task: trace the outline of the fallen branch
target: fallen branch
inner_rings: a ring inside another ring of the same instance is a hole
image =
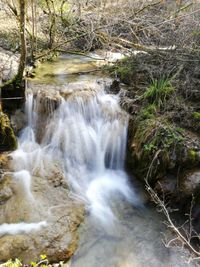
[[[165,202],[162,200],[160,198],[156,192],[150,185],[148,181],[149,175],[150,175],[153,164],[153,163],[157,158],[160,152],[160,149],[155,155],[149,168],[147,175],[145,179],[146,187],[146,189],[154,203],[160,208],[160,210],[165,216],[167,220],[167,227],[171,229],[176,235],[176,237],[169,241],[167,245],[169,245],[177,240],[181,241],[183,245],[184,246],[188,248],[190,252],[195,256],[192,257],[191,255],[190,261],[191,259],[200,260],[200,251],[195,248],[191,243],[191,237],[192,239],[191,232],[191,228],[189,230],[190,232],[188,237],[187,232],[185,232],[185,236],[180,229],[182,229],[183,228],[178,228],[173,222],[170,215]],[[190,212],[189,215],[191,216],[191,213],[192,208],[190,208]],[[190,221],[190,227],[191,227],[191,223],[192,222]],[[190,219],[191,220],[191,217],[190,218]]]
[[[112,39],[113,43],[118,44],[122,47],[129,48],[133,48],[137,50],[152,54],[152,53],[156,53],[165,54],[167,54],[163,52],[170,52],[175,50],[175,47],[173,46],[164,48],[160,47],[154,47],[148,46],[148,47],[144,45],[131,42],[131,41],[121,38],[117,37],[113,37]]]

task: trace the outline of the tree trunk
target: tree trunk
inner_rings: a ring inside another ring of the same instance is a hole
[[[19,2],[19,26],[21,45],[20,60],[18,70],[18,72],[14,80],[11,80],[7,83],[1,87],[1,95],[3,100],[2,101],[3,110],[7,112],[8,113],[10,113],[19,108],[21,108],[24,103],[25,97],[25,82],[23,78],[24,71],[26,64],[26,47],[25,26],[25,18],[26,4],[26,0],[18,0]]]
[[[20,84],[22,83],[24,70],[26,65],[26,44],[25,27],[25,11],[26,5],[25,1],[27,0],[19,0],[20,14],[20,36],[21,44],[20,61],[17,75],[17,79]]]
[[[32,30],[31,45],[31,61],[35,60],[34,59],[35,49],[35,5],[34,0],[31,0],[31,9],[32,25]]]
[[[45,0],[47,6],[49,19],[50,20],[49,33],[49,41],[48,48],[51,49],[53,47],[55,36],[56,19],[55,8],[53,0]]]

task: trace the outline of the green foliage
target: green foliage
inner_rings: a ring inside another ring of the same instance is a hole
[[[129,79],[129,75],[130,76],[132,72],[132,67],[131,69],[130,65],[126,66],[118,66],[116,70],[119,77],[122,81],[126,81],[126,84]]]
[[[126,57],[121,60],[117,62],[113,65],[106,65],[102,67],[103,70],[110,73],[111,75],[115,76],[117,75],[120,79],[120,80],[126,84],[130,84],[132,75],[133,75],[135,68],[134,64],[133,63],[130,59],[129,57]]]
[[[14,259],[16,260],[10,260],[3,264],[0,264],[0,267],[19,267],[23,266],[20,260],[18,259]]]
[[[194,111],[193,116],[195,119],[200,120],[200,112],[195,112]]]
[[[166,79],[161,79],[157,80],[153,80],[152,83],[143,95],[142,97],[143,99],[147,99],[150,103],[157,105],[159,108],[165,105],[167,100],[170,96],[175,90],[173,86],[171,84],[170,80]]]
[[[156,113],[157,108],[155,104],[151,104],[146,107],[142,108],[139,114],[139,118],[142,119],[149,119],[154,117]]]
[[[196,160],[198,157],[197,152],[195,150],[191,149],[188,151],[188,155],[189,159],[193,160],[191,161],[196,161]]]
[[[132,75],[133,75],[135,68],[135,67],[132,61],[127,57],[123,58],[116,66],[116,68],[115,70],[117,74],[121,81],[127,84],[130,84]]]
[[[1,150],[7,151],[8,150],[15,150],[17,147],[17,142],[16,138],[14,134],[14,132],[10,124],[10,122],[8,118],[4,113],[0,112],[0,146]]]
[[[34,267],[38,266],[43,267],[50,267],[54,266],[53,264],[49,264],[49,262],[46,255],[40,255],[40,261],[38,262],[30,262],[30,264],[25,265],[29,267]],[[20,260],[18,259],[14,259],[16,260],[8,260],[6,263],[0,264],[0,267],[19,267],[24,266]],[[62,261],[58,263],[58,266],[62,267],[65,264]]]
[[[181,154],[183,149],[184,139],[183,134],[183,130],[174,126],[174,125],[168,122],[165,118],[161,117],[153,117],[143,120],[139,120],[137,128],[133,140],[134,148],[134,152],[137,158],[141,163],[143,167],[148,169],[150,163],[159,150],[160,166],[163,168],[168,165],[173,159],[174,152],[177,155]]]

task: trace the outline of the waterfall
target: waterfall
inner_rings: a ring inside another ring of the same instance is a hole
[[[103,91],[87,93],[81,92],[66,99],[62,98],[57,108],[53,107],[49,107],[52,103],[48,103],[48,108],[51,112],[47,112],[45,116],[39,112],[45,109],[44,104],[41,100],[39,91],[34,98],[32,94],[28,94],[26,104],[26,115],[28,119],[27,127],[22,132],[19,138],[19,148],[12,155],[16,171],[24,170],[34,176],[48,177],[54,168],[60,168],[71,188],[72,196],[78,200],[84,202],[88,211],[96,218],[104,224],[112,222],[115,218],[112,208],[112,200],[118,197],[122,197],[136,205],[139,205],[139,200],[128,182],[128,178],[124,170],[124,163],[127,137],[128,115],[119,108],[117,96],[107,94]],[[43,134],[41,139],[41,130]]]

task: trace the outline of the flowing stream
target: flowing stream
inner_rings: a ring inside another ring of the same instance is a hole
[[[68,264],[72,267],[136,267],[145,266],[149,267],[172,266],[188,266],[177,252],[165,247],[162,241],[162,233],[167,233],[161,222],[162,218],[151,208],[145,205],[141,191],[137,185],[134,186],[124,168],[126,149],[128,121],[128,115],[120,109],[118,102],[118,96],[106,93],[106,88],[111,80],[96,74],[76,74],[85,70],[92,70],[98,66],[98,62],[90,58],[75,56],[63,56],[53,63],[45,63],[37,70],[36,78],[28,83],[32,91],[27,93],[26,109],[27,125],[22,131],[19,137],[19,148],[12,154],[14,170],[14,177],[24,188],[25,196],[33,209],[38,202],[31,190],[33,176],[49,177],[55,168],[63,173],[71,192],[71,197],[85,204],[86,214],[85,221],[80,228],[80,235],[79,248]],[[26,232],[48,226],[48,215],[46,221],[40,221],[26,225],[23,223],[15,225],[4,225],[0,227],[0,233],[20,233],[22,229]],[[48,95],[51,89],[59,93],[53,96],[55,101],[51,101],[51,96],[46,103],[40,90]]]

